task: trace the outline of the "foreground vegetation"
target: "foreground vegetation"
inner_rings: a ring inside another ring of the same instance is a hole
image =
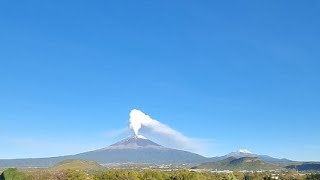
[[[0,176],[0,180],[269,180],[277,178],[283,180],[320,180],[320,174],[316,174],[302,175],[292,171],[276,175],[267,172],[255,173],[244,173],[240,172],[226,173],[195,172],[186,170],[180,170],[172,172],[167,172],[155,170],[109,170],[101,172],[90,173],[83,171],[67,169],[69,170],[60,170],[56,171],[46,170],[20,171],[14,168],[9,168],[3,172]]]

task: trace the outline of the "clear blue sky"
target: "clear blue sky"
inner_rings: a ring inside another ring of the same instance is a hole
[[[320,2],[316,0],[304,1],[176,1],[163,0],[159,1],[48,1],[23,1],[5,0],[0,3],[0,158],[39,157],[71,154],[106,146],[119,139],[109,134],[127,126],[130,109],[138,108],[160,121],[190,137],[205,139],[213,143],[208,155],[222,155],[241,148],[245,148],[257,153],[300,160],[320,160],[320,13]]]

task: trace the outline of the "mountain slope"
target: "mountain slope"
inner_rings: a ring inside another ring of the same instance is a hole
[[[0,167],[6,167],[4,168],[11,167],[49,167],[54,165],[57,163],[67,159],[72,159],[72,157],[70,156],[62,156],[60,157],[39,158],[33,158],[15,159],[1,159],[0,162]]]
[[[286,166],[287,169],[294,169],[300,171],[320,171],[320,162],[305,162],[303,163],[294,165]]]
[[[71,169],[71,170],[88,171],[95,171],[104,170],[105,168],[97,163],[93,161],[79,160],[68,159],[58,163],[49,169],[49,170],[56,171]]]
[[[279,165],[275,165],[267,163],[260,159],[256,157],[243,157],[239,158],[231,157],[226,158],[226,159],[215,162],[211,162],[203,163],[196,167],[194,168],[201,169],[207,169],[226,170],[248,170],[252,171],[261,170],[272,170],[281,168],[281,166]]]

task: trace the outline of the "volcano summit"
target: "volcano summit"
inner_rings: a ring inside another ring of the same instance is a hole
[[[146,149],[152,148],[150,149],[155,148],[157,149],[162,148],[166,148],[148,139],[141,135],[133,135],[129,137],[109,146],[107,149],[135,149],[148,148]]]

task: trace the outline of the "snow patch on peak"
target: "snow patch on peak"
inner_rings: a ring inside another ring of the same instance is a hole
[[[144,136],[142,135],[137,134],[139,135],[136,134],[134,134],[129,136],[125,139],[144,139],[148,140],[149,139]]]
[[[149,139],[139,134],[138,135],[137,134],[138,138],[145,139]]]
[[[245,149],[241,149],[236,152],[240,153],[249,154],[254,154],[250,151]]]

